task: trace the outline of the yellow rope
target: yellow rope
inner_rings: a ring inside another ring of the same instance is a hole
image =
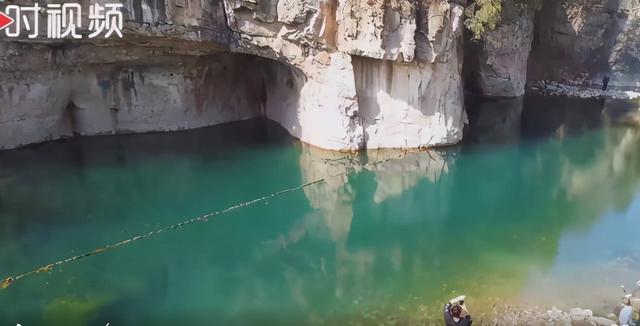
[[[136,241],[154,236],[166,231],[178,229],[189,224],[197,222],[207,222],[209,218],[224,214],[240,208],[242,208],[267,200],[309,187],[326,181],[325,177],[311,182],[300,185],[296,187],[286,189],[249,201],[232,206],[220,211],[213,212],[199,217],[188,220],[137,236],[79,255],[57,261],[40,267],[28,272],[15,276],[11,276],[4,279],[0,285],[0,289],[6,289],[16,281],[28,276],[40,273],[46,273],[52,271],[55,267],[87,258],[91,256],[97,255],[122,246],[130,244]],[[404,152],[404,155],[367,164],[371,166],[376,166],[380,164],[405,157],[408,152]],[[344,175],[350,172],[354,164],[346,167],[346,171],[330,177],[335,177]]]
[[[317,184],[326,181],[322,178],[293,188],[289,188],[275,193],[229,207],[223,210],[214,212],[195,218],[175,224],[153,231],[110,245],[86,253],[61,260],[43,266],[22,274],[5,278],[0,285],[0,289],[6,289],[16,281],[33,274],[50,272],[55,267],[72,262],[87,258],[94,255],[102,253],[131,243],[143,239],[159,234],[165,231],[178,229],[186,225],[198,222],[206,222],[209,218],[224,214],[237,209],[242,208],[267,200]]]

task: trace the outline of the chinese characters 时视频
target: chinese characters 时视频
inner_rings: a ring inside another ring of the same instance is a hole
[[[32,6],[26,6],[8,5],[5,10],[6,15],[12,18],[13,22],[5,28],[6,36],[12,38],[20,37],[24,31],[28,39],[35,39],[40,37],[40,19],[46,17],[46,38],[51,39],[62,39],[66,38],[77,39],[83,39],[82,8],[79,3],[48,4],[45,6],[36,3]],[[120,3],[109,3],[102,5],[95,3],[89,7],[87,34],[87,38],[98,38],[123,37],[123,15],[121,9],[124,6]]]

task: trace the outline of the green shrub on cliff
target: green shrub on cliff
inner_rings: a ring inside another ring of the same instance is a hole
[[[501,20],[501,15],[503,3],[507,1],[513,1],[525,7],[530,10],[539,10],[542,4],[542,0],[474,0],[466,9],[465,14],[466,16],[465,25],[473,34],[475,39],[480,39],[485,33],[486,29],[493,30],[497,27]]]
[[[501,18],[502,2],[504,0],[477,0],[467,7],[465,12],[466,16],[465,25],[473,34],[475,39],[480,39],[485,32],[485,28],[495,29]]]

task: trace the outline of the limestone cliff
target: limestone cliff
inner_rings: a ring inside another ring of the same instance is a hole
[[[611,85],[626,86],[637,86],[640,75],[640,55],[638,51],[638,36],[640,32],[640,2],[633,0],[545,0],[537,19],[534,47],[529,65],[530,80],[554,80],[575,83],[583,83],[600,82],[605,75],[611,75]]]
[[[487,28],[479,40],[473,40],[469,37],[465,38],[465,74],[466,90],[476,95],[499,97],[519,96],[524,94],[524,86],[527,81],[553,81],[572,84],[599,84],[604,76],[611,76],[611,85],[625,87],[640,87],[640,43],[640,2],[633,0],[541,0],[542,8],[533,8],[536,1],[504,0],[502,4],[501,19],[494,30]]]
[[[634,0],[546,0],[538,13],[517,0],[503,0],[500,24],[484,33],[479,40],[463,39],[465,0],[122,0],[125,22],[124,39],[49,40],[5,37],[5,29],[0,33],[0,150],[69,136],[174,130],[201,127],[242,119],[266,117],[279,123],[290,133],[305,142],[326,149],[350,151],[366,148],[415,148],[454,144],[462,140],[462,131],[467,120],[463,98],[464,90],[481,96],[512,97],[523,96],[526,80],[597,81],[610,74],[614,85],[637,86],[640,75],[640,5]],[[81,0],[84,10],[98,0]],[[15,0],[20,5],[33,4],[33,0]],[[42,36],[47,24],[40,24]]]
[[[261,84],[240,77],[252,72],[260,63],[249,57],[233,57],[224,53],[231,36],[226,26],[223,6],[217,1],[188,2],[189,6],[178,6],[177,2],[123,0],[126,22],[124,39],[95,40],[78,42],[42,40],[12,39],[5,37],[5,31],[0,32],[0,104],[0,149],[14,147],[78,134],[82,135],[183,129],[260,116],[259,105]],[[45,24],[40,24],[40,35],[46,35]],[[83,7],[88,8],[89,1],[84,1]],[[29,5],[26,1],[19,4]]]
[[[514,97],[524,95],[527,78],[527,67],[529,55],[534,35],[534,10],[523,3],[511,1],[505,1],[502,7],[500,24],[493,30],[489,30],[478,40],[472,39],[470,35],[465,38],[465,77],[467,89],[474,94],[495,97]]]
[[[0,72],[3,76],[0,86],[0,147],[5,149],[68,136],[194,128],[235,120],[264,116],[276,121],[301,140],[320,147],[337,150],[354,150],[366,147],[419,147],[450,144],[460,141],[465,120],[462,97],[462,51],[461,46],[463,5],[448,0],[261,0],[211,0],[195,1],[122,0],[126,22],[124,39],[69,41],[9,39],[0,31]],[[83,0],[84,9],[95,0]]]
[[[462,33],[463,6],[444,0],[416,1],[402,0],[337,1],[325,0],[282,1],[268,5],[258,5],[252,1],[238,0],[226,0],[227,16],[238,41],[231,50],[268,57],[287,63],[295,76],[292,91],[278,89],[285,79],[271,73],[268,83],[266,116],[278,122],[295,136],[306,142],[325,148],[341,150],[392,147],[422,147],[457,143],[461,138],[465,118],[463,109],[461,71],[462,66],[460,42]]]

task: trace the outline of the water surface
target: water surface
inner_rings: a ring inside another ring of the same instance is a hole
[[[479,102],[469,111],[472,124],[464,145],[425,152],[378,151],[357,155],[335,154],[298,143],[273,123],[257,120],[176,133],[79,138],[0,153],[0,278],[24,272],[41,265],[271,193],[322,178],[327,182],[143,241],[24,279],[0,292],[0,324],[46,325],[245,324],[361,324],[439,322],[442,302],[451,297],[467,293],[472,313],[480,317],[505,304],[569,307],[580,306],[607,313],[620,297],[620,283],[631,287],[640,277],[640,134],[639,130],[613,126],[606,105],[597,101],[530,97],[519,100]]]

